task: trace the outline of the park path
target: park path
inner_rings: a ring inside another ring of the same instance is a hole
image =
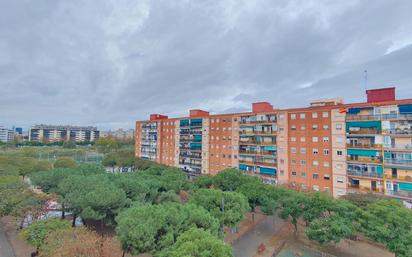
[[[15,256],[7,238],[4,231],[3,226],[0,221],[0,257],[15,257]]]
[[[235,257],[252,257],[256,254],[258,246],[262,243],[264,243],[270,239],[271,239],[274,234],[277,233],[284,224],[284,221],[276,215],[266,217],[263,221],[258,224],[251,230],[246,233],[240,238],[233,243],[233,248]]]

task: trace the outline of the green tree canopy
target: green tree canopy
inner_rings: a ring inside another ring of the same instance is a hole
[[[158,256],[165,257],[228,257],[233,257],[233,255],[231,247],[218,238],[214,236],[209,232],[202,229],[196,228],[191,228],[178,237],[177,242],[169,249],[163,252]]]
[[[56,160],[54,164],[54,168],[76,168],[77,166],[77,164],[72,158],[68,157],[61,157]]]

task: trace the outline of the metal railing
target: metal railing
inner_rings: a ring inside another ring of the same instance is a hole
[[[367,120],[412,120],[412,114],[383,114],[367,115],[363,115],[347,114],[346,116],[346,120],[354,120],[358,121]]]
[[[352,156],[347,156],[347,161],[361,162],[374,163],[380,163],[382,162],[382,158],[380,157],[358,157],[356,158]]]
[[[370,148],[380,148],[383,146],[380,144],[371,144],[355,143],[347,143],[347,148],[367,148],[365,149]]]
[[[412,160],[400,159],[390,159],[385,158],[384,160],[386,164],[392,164],[403,165],[412,166]]]
[[[374,172],[363,171],[351,170],[347,170],[347,174],[350,176],[354,176],[369,177],[379,178],[383,178],[383,174]]]
[[[395,175],[385,174],[385,178],[391,180],[405,181],[412,182],[412,176],[401,176]]]

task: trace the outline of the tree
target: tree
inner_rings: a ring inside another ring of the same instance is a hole
[[[368,205],[361,215],[360,220],[361,230],[366,236],[375,241],[383,244],[386,248],[394,253],[398,257],[404,257],[411,256],[412,248],[412,212],[403,206],[398,202],[394,200],[380,200]]]
[[[106,153],[107,153],[118,150],[120,148],[120,144],[118,140],[117,140],[113,137],[103,137],[105,138],[100,138],[96,141],[95,146],[99,152]]]
[[[22,237],[35,247],[37,251],[44,245],[47,235],[54,231],[58,230],[62,230],[70,228],[70,224],[67,220],[53,219],[46,220],[41,220],[33,222],[30,226],[24,229],[21,233]]]
[[[79,256],[98,257],[107,257],[116,256],[120,257],[122,253],[120,244],[116,239],[109,237],[103,237],[92,231],[84,227],[80,228],[75,228],[53,231],[47,236],[44,244],[40,248],[40,255],[46,257],[75,257]]]
[[[288,196],[282,199],[281,198],[280,205],[281,210],[279,214],[279,215],[282,219],[286,220],[290,219],[290,222],[294,225],[295,231],[296,233],[297,231],[297,223],[299,219],[303,214],[305,203],[306,201],[305,196],[298,192],[293,192]]]
[[[72,158],[68,157],[62,157],[57,159],[54,164],[54,168],[76,168],[77,166],[77,164]]]
[[[253,180],[251,180],[246,183],[241,185],[237,188],[237,192],[241,193],[247,197],[249,204],[250,207],[253,212],[255,212],[255,208],[259,205],[260,205],[265,201],[266,195],[266,190],[263,184],[258,178],[254,177],[253,176]]]
[[[189,201],[191,203],[201,206],[207,210],[215,217],[219,220],[221,225],[226,225],[230,227],[234,227],[243,219],[244,215],[249,209],[247,198],[243,195],[239,193],[233,192],[224,192],[220,190],[210,189],[202,189],[195,191]]]
[[[252,179],[253,178],[244,174],[239,170],[234,168],[229,168],[231,169],[226,169],[221,172],[213,178],[213,184],[215,187],[220,189],[224,191],[233,191],[237,190],[237,188],[244,184],[245,184],[245,182]]]
[[[368,205],[377,201],[380,200],[388,199],[388,197],[381,195],[370,193],[350,193],[341,197],[343,198],[341,199],[345,199],[357,206],[361,208],[364,208],[368,206]]]
[[[222,257],[233,257],[232,248],[221,240],[214,236],[209,232],[202,229],[196,228],[192,228],[178,237],[177,242],[170,248],[159,254],[159,257],[213,257],[217,256]]]
[[[209,231],[212,235],[217,235],[219,227],[218,221],[214,218],[204,209],[196,205],[190,204],[167,203],[167,204],[152,205],[142,204],[136,204],[130,208],[123,210],[116,219],[117,223],[116,232],[124,250],[134,255],[147,252],[153,253],[157,253],[173,245],[176,241],[179,235],[193,227],[202,228]]]
[[[330,196],[325,194],[325,193],[314,192],[310,194],[309,195],[305,202],[303,213],[303,218],[308,226],[313,220],[314,220],[321,217],[325,218],[329,215],[330,217],[331,212],[335,206],[336,200],[334,199]]]
[[[353,234],[355,230],[351,220],[337,215],[336,215],[325,218],[315,219],[305,231],[305,233],[309,239],[316,241],[323,245],[327,244],[331,242],[338,243],[341,239],[345,238],[349,238]]]

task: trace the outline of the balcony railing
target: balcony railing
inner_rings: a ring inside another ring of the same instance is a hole
[[[402,181],[412,182],[412,176],[401,176],[395,175],[385,174],[385,178],[389,180],[393,180]]]
[[[408,166],[412,166],[412,160],[400,159],[388,159],[390,158],[386,159],[385,157],[384,162],[385,160],[385,164],[392,164]]]
[[[356,158],[352,156],[347,156],[347,161],[361,162],[374,163],[380,163],[382,162],[382,158],[380,157],[358,157]]]
[[[251,161],[247,161],[239,160],[239,163],[250,165],[257,166],[262,166],[275,167],[277,166],[277,162],[271,163],[273,162],[265,162]]]
[[[360,171],[352,170],[348,170],[347,173],[349,176],[353,176],[368,177],[379,178],[383,178],[383,174],[378,173],[374,172]]]
[[[379,144],[372,144],[356,143],[348,143],[347,146],[347,148],[360,148],[364,149],[375,148],[373,149],[377,148],[381,148],[383,146]]]
[[[387,190],[386,193],[387,195],[392,196],[407,198],[411,199],[412,197],[412,191],[399,191]]]
[[[243,124],[259,124],[272,123],[276,123],[276,119],[272,120],[268,120],[270,119],[266,120],[240,120],[240,122],[238,123]]]
[[[276,135],[276,131],[245,131],[240,130],[239,133],[241,135],[270,135],[268,136],[272,135]]]
[[[392,144],[394,145],[385,145],[384,148],[386,149],[401,150],[412,150],[412,145],[398,145]]]
[[[381,131],[377,129],[361,129],[359,130],[347,130],[347,134],[348,136],[353,135],[380,135],[381,133]]]
[[[411,120],[412,118],[412,114],[386,114],[366,115],[359,115],[347,114],[346,116],[346,120],[357,120],[355,121],[362,120]]]
[[[412,137],[412,129],[408,129],[407,128],[403,129],[394,129],[384,130],[385,135],[386,134],[393,135],[411,135]]]
[[[273,152],[263,151],[253,151],[241,150],[240,149],[239,154],[254,155],[269,155],[274,156],[274,153]]]
[[[385,191],[381,188],[376,188],[366,187],[358,185],[350,185],[352,184],[348,185],[348,189],[351,191],[355,191],[365,193],[382,193]]]
[[[240,141],[239,144],[242,145],[242,144],[245,145],[249,144],[256,145],[276,145],[276,143],[274,142],[268,142],[260,141],[252,140],[249,140],[245,141]]]

